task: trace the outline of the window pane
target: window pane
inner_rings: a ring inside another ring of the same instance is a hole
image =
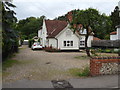
[[[70,46],[70,44],[67,44],[67,46]]]
[[[71,41],[71,46],[73,46],[73,41]]]
[[[85,41],[80,41],[80,45],[83,46],[85,45]]]
[[[64,46],[66,46],[66,41],[64,41]]]
[[[70,43],[70,41],[67,41],[67,43]]]

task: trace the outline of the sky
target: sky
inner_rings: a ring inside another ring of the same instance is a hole
[[[104,13],[107,15],[110,15],[111,13],[118,4],[118,3],[120,0],[13,0],[13,4],[16,5],[17,8],[14,9],[17,14],[16,17],[17,15],[18,20],[24,19],[28,17],[39,17],[43,15],[46,16],[47,19],[53,19],[57,17],[65,14],[70,11],[74,9],[84,9],[84,10],[91,7],[92,8],[99,10],[99,11],[101,14]]]

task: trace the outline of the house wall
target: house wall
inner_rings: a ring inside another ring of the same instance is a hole
[[[87,43],[88,47],[91,47],[91,41],[93,40],[93,36],[89,36],[88,39]],[[85,41],[85,35],[83,36],[84,35],[80,36],[80,41]],[[80,45],[80,49],[81,48],[85,47],[85,45]]]
[[[117,34],[119,40],[120,38],[120,28],[117,28]]]
[[[118,35],[110,35],[110,40],[117,40],[118,39]]]
[[[57,48],[57,40],[54,38],[49,38],[48,41],[48,45],[46,45],[50,47],[51,45],[53,48]]]
[[[41,37],[42,35],[42,29],[40,30],[38,30],[38,37]]]
[[[47,35],[47,31],[45,23],[45,20],[43,20],[43,23],[42,30],[39,30],[38,33],[38,37],[42,38],[41,39],[41,43],[44,48],[46,44],[47,45],[46,41],[47,43],[46,39]]]
[[[68,28],[64,29],[66,30],[62,30],[65,32],[63,32],[57,37],[58,41],[58,48],[60,48],[62,50],[79,50],[79,37],[75,34]],[[73,41],[73,46],[64,46],[64,41]],[[68,35],[66,34],[68,30],[69,33],[71,33],[71,35]]]

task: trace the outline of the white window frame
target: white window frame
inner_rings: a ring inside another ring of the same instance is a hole
[[[73,41],[71,40],[66,40],[68,41],[63,41],[63,46],[66,47],[73,47]]]
[[[83,40],[81,41],[80,42],[80,46],[85,46],[85,41]]]

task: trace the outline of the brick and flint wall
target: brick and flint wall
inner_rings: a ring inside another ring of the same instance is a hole
[[[120,67],[119,63],[120,65],[120,57],[93,57],[95,58],[91,58],[90,63],[90,74],[93,76],[101,75],[112,74],[118,74],[118,71]]]

